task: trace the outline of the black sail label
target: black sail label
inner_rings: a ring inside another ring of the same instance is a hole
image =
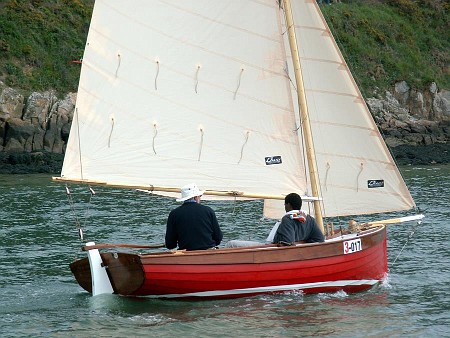
[[[282,162],[281,156],[272,156],[270,157],[265,157],[265,163],[266,165],[281,164]]]
[[[369,180],[367,181],[368,187],[369,188],[377,188],[384,187],[384,180]]]

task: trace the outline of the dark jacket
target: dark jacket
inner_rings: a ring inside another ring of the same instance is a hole
[[[319,242],[324,242],[325,239],[314,218],[309,215],[306,216],[306,222],[301,222],[295,219],[291,219],[290,215],[288,214],[282,217],[282,219],[280,224],[274,237],[273,243],[276,244],[280,242],[291,243],[300,241],[304,241],[308,243]]]
[[[182,205],[171,211],[168,218],[165,239],[165,244],[168,249],[172,249],[178,247],[178,249],[195,250],[208,249],[216,246],[220,244],[223,236],[214,212],[210,207],[194,202],[185,202]]]

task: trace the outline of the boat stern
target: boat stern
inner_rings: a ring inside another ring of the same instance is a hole
[[[101,254],[102,264],[106,271],[112,286],[114,293],[124,295],[130,295],[141,287],[145,279],[145,274],[141,263],[140,256],[135,254],[109,252]],[[75,261],[70,264],[70,268],[80,286],[88,292],[93,293],[92,280],[92,274],[88,258],[85,258]]]

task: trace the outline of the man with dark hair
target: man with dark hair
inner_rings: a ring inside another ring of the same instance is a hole
[[[285,198],[285,209],[286,213],[282,218],[274,237],[273,242],[275,244],[282,244],[289,245],[295,242],[303,241],[307,243],[320,242],[324,242],[324,236],[313,217],[300,210],[302,205],[302,199],[297,193],[290,193]]]
[[[181,197],[176,200],[184,203],[170,212],[167,222],[165,241],[166,248],[173,249],[177,247],[181,250],[201,250],[214,248],[220,244],[223,236],[222,232],[220,228],[214,211],[209,207],[200,204],[200,200],[203,193],[195,184],[191,184],[184,186],[181,190]]]

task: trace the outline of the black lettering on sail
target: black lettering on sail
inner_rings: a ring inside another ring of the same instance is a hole
[[[384,187],[384,180],[368,180],[368,188],[377,188]]]
[[[282,162],[281,156],[272,156],[270,157],[265,157],[265,161],[266,165],[281,164]]]

